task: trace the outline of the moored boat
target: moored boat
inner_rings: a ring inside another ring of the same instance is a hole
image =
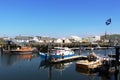
[[[96,55],[97,54],[93,52],[91,53],[87,56],[88,60],[81,60],[76,63],[76,67],[79,68],[81,68],[87,70],[98,68],[101,64],[102,66],[101,59],[100,57]]]
[[[15,51],[17,51],[17,52],[31,52],[36,50],[36,48],[32,48],[28,46],[24,46],[24,47],[18,48]],[[13,51],[14,51],[14,50]]]
[[[34,47],[26,46],[22,46],[24,47],[19,47],[15,49],[7,50],[3,49],[3,53],[10,54],[29,54],[27,53],[37,52],[37,49]]]
[[[92,61],[91,62],[87,60],[82,60],[78,62],[77,61],[76,66],[79,68],[87,69],[87,70],[96,68],[100,66],[101,65],[101,61],[100,60]]]
[[[52,57],[57,58],[61,58],[70,57],[76,55],[73,53],[75,52],[70,49],[71,48],[65,47],[55,47],[54,51],[53,49],[53,53],[52,55],[51,53]]]
[[[46,54],[39,52],[40,56],[44,57],[48,56],[49,58],[51,56],[53,58],[63,58],[70,57],[76,55],[73,53],[75,52],[70,49],[71,48],[65,47],[55,47],[53,51],[52,49],[52,53],[47,54],[46,52]]]

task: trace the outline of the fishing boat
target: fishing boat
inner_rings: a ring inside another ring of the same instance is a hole
[[[31,52],[32,50],[32,48],[27,46],[26,46],[19,48],[19,47],[14,51],[23,52]]]
[[[55,47],[54,51],[53,49],[53,53],[52,55],[51,53],[52,57],[57,58],[61,58],[70,57],[75,55],[74,52],[74,51],[67,47]]]
[[[51,57],[56,59],[59,58],[63,58],[70,57],[75,55],[74,52],[74,51],[67,47],[55,47],[53,51],[52,49],[52,53],[49,53],[49,58],[51,55]],[[48,54],[44,54],[40,52],[40,55],[43,57],[48,56]]]
[[[26,54],[34,52],[37,52],[37,49],[34,47],[26,46],[22,46],[24,47],[19,47],[15,49],[11,49],[9,50],[3,49],[3,51],[2,52],[6,54]]]
[[[17,49],[13,50],[10,51],[12,52],[37,52],[37,49],[34,47],[26,46],[24,46],[20,48],[18,47]]]

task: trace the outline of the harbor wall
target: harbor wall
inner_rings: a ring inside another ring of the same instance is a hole
[[[37,51],[45,52],[49,51],[49,50],[54,48],[55,47],[65,47],[74,48],[87,47],[97,47],[98,45],[97,44],[83,43],[61,43],[63,44],[59,43],[27,43],[24,45],[28,45],[32,47],[35,47],[39,50]],[[8,50],[9,46],[11,50],[12,49],[15,49],[20,46],[16,44],[8,44],[10,45],[6,44],[3,44],[2,47],[7,50]],[[100,47],[111,47],[111,45],[107,44],[99,44]]]

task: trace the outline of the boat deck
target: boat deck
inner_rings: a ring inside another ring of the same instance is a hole
[[[77,55],[75,56],[64,58],[53,60],[50,61],[50,63],[57,63],[69,61],[80,59],[87,59],[87,56]]]

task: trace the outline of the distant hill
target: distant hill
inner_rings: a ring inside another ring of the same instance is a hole
[[[106,35],[102,35],[101,38],[102,40],[106,38],[107,39],[111,39],[116,40],[114,39],[120,40],[120,34],[114,34],[110,35],[108,34]]]

